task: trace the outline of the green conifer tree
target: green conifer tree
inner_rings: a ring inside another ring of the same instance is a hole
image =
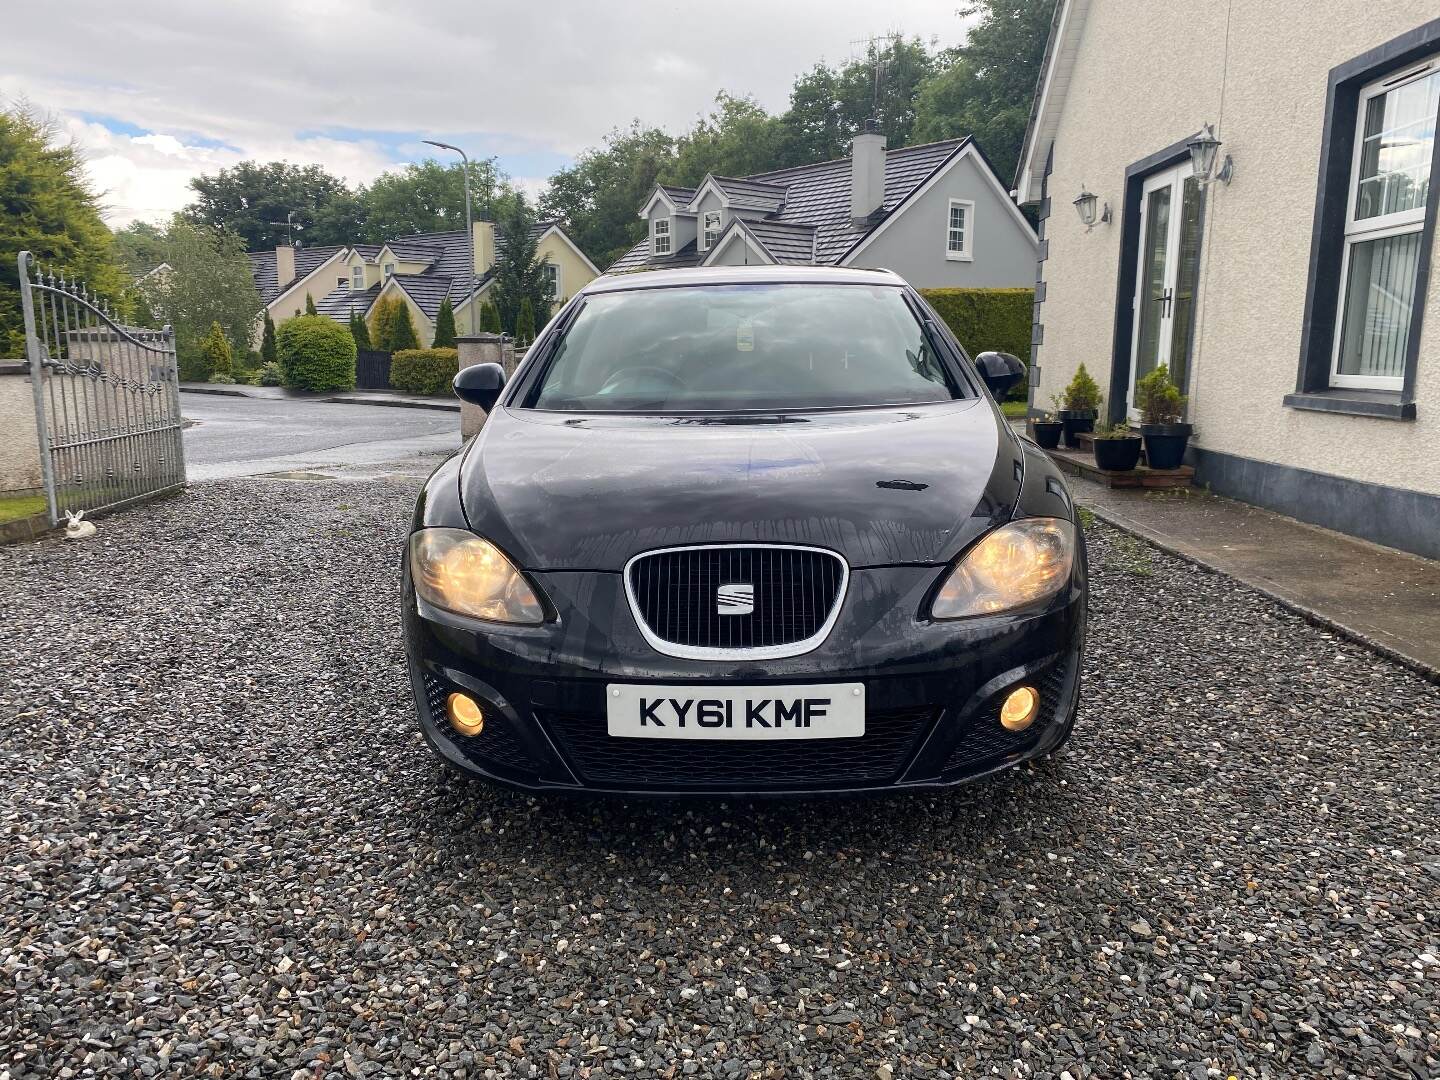
[[[371,345],[368,327],[363,316],[357,312],[352,312],[350,319],[350,329],[358,350],[371,350]]]
[[[448,296],[443,299],[435,320],[435,330],[433,348],[456,348],[456,329],[454,313]]]
[[[305,313],[308,315],[314,315],[318,314],[315,304],[311,295],[307,293],[306,298]]]
[[[210,378],[216,375],[230,377],[233,372],[233,358],[230,345],[219,323],[213,322],[210,329],[200,343],[200,350],[203,360],[203,366]]]
[[[517,343],[523,346],[527,346],[533,341],[536,332],[534,311],[529,296],[522,299],[516,320],[515,335]]]
[[[262,363],[276,363],[278,358],[276,335],[276,327],[267,309],[264,315],[261,354]]]
[[[385,347],[392,352],[419,348],[419,339],[408,305],[402,298],[396,297],[394,301],[394,311],[391,318],[389,339]]]

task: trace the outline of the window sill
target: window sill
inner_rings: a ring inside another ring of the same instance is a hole
[[[973,261],[973,256],[969,254],[964,254],[947,252],[945,258],[949,261],[954,261],[969,262]]]
[[[1336,389],[1319,391],[1299,392],[1285,395],[1283,405],[1294,409],[1409,421],[1416,419],[1416,407],[1413,401],[1402,401],[1400,393],[1391,391],[1348,389]]]

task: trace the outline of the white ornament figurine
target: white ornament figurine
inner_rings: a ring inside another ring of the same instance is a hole
[[[96,526],[91,522],[83,520],[84,510],[76,512],[66,512],[67,521],[65,527],[65,534],[67,539],[75,540],[88,538],[96,534]]]

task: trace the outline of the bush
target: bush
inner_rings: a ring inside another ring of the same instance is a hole
[[[202,368],[211,376],[218,375],[230,376],[233,369],[233,356],[230,344],[218,322],[212,322],[211,328],[200,342],[199,348]]]
[[[435,330],[432,348],[454,348],[456,344],[456,325],[452,306],[448,297],[443,298],[435,320]]]
[[[262,341],[260,356],[262,363],[268,363],[277,362],[277,354],[276,327],[267,309],[264,315]]]
[[[353,338],[346,327],[325,316],[297,316],[282,324],[276,337],[283,385],[314,391],[354,388],[355,383],[356,350]]]
[[[397,297],[392,301],[393,311],[389,327],[389,337],[377,347],[393,353],[406,350],[415,350],[419,348],[419,338],[411,314],[409,305],[403,298]]]
[[[216,384],[223,384],[232,385],[236,383],[236,379],[229,375],[224,373],[214,373],[208,380],[209,383]]]
[[[281,386],[283,382],[283,375],[279,362],[270,362],[262,365],[258,374],[258,385],[265,386]]]
[[[1060,404],[1061,409],[1069,411],[1099,411],[1102,399],[1100,388],[1082,362],[1064,392]]]
[[[1017,356],[1029,371],[1034,313],[1034,291],[1030,289],[941,288],[921,290],[922,294],[971,356],[990,350],[1006,352]],[[1026,400],[1028,396],[1028,378],[1019,381],[1006,397],[1010,400]]]
[[[458,371],[458,351],[452,348],[435,348],[397,351],[391,356],[390,383],[395,390],[420,395],[432,395],[453,394],[452,382]]]
[[[363,317],[357,311],[350,316],[350,330],[359,351],[371,351],[371,344],[368,327]]]
[[[1177,423],[1181,420],[1186,400],[1175,383],[1171,380],[1167,365],[1160,365],[1135,382],[1135,404],[1142,417],[1142,423],[1150,425]]]
[[[395,303],[404,303],[396,298],[378,298],[372,306],[367,337],[371,348],[378,350],[385,350],[391,333],[390,327],[395,313]]]
[[[493,303],[487,300],[482,302],[480,314],[480,331],[490,333],[501,333],[501,324],[498,310]]]

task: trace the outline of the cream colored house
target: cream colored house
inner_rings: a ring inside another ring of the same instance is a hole
[[[1107,392],[1110,418],[1126,417],[1136,376],[1167,362],[1188,395],[1196,479],[1223,494],[1396,547],[1440,558],[1440,288],[1431,282],[1440,170],[1440,21],[1435,0],[1275,0],[1246,4],[1210,0],[1157,4],[1152,0],[1060,0],[1016,179],[1017,201],[1037,207],[1042,220],[1031,410],[1046,408],[1082,360]],[[1208,124],[1221,145],[1209,148],[1197,136]]]
[[[353,312],[365,316],[379,297],[400,297],[408,304],[422,346],[428,346],[434,339],[434,321],[445,298],[449,297],[460,334],[469,331],[472,307],[487,299],[494,282],[499,240],[494,222],[474,222],[474,261],[472,270],[470,241],[463,230],[398,237],[385,243],[302,249],[283,247],[251,255],[252,274],[272,319],[277,323],[305,310],[307,297],[319,312],[345,323]],[[600,273],[557,223],[536,224],[537,258],[546,266],[555,302],[563,302]]]

